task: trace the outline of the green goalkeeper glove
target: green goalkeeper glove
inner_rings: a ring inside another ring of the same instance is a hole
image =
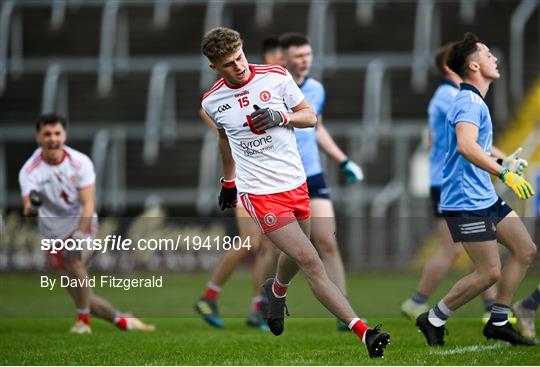
[[[516,195],[521,199],[525,200],[531,197],[535,194],[533,189],[531,185],[522,177],[513,172],[509,171],[509,168],[503,167],[499,173],[499,177],[503,183],[513,190]]]
[[[348,183],[354,183],[363,180],[364,176],[363,172],[360,166],[359,166],[354,162],[348,158],[345,160],[339,165],[343,172],[345,173],[347,180]]]

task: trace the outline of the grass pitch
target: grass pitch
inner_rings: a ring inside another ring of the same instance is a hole
[[[135,289],[128,291],[113,289],[96,289],[96,293],[105,296],[121,309],[133,311],[147,321],[155,323],[158,329],[155,333],[137,333],[123,332],[106,322],[94,318],[92,322],[93,335],[70,335],[68,331],[73,321],[73,306],[64,289],[46,290],[39,288],[39,274],[17,275],[2,274],[0,280],[0,364],[37,365],[335,365],[537,365],[540,360],[540,347],[514,347],[502,342],[485,341],[481,333],[481,302],[477,299],[459,311],[448,324],[449,333],[445,347],[428,348],[423,337],[410,322],[399,315],[399,306],[415,287],[417,276],[402,274],[377,274],[349,276],[349,297],[355,309],[373,325],[383,322],[383,328],[392,334],[392,344],[387,348],[385,360],[371,360],[357,338],[349,332],[336,332],[336,323],[311,295],[306,283],[301,276],[295,279],[288,296],[288,304],[292,316],[287,319],[284,334],[280,337],[244,326],[251,295],[251,282],[248,275],[239,275],[232,278],[225,288],[219,304],[221,313],[225,318],[225,328],[220,330],[211,327],[201,321],[192,310],[192,303],[201,293],[208,275],[164,275],[164,284],[162,289]],[[530,274],[520,289],[518,297],[526,296],[536,285],[538,274]],[[455,277],[451,277],[442,284],[438,293],[432,299],[433,303],[450,286]]]

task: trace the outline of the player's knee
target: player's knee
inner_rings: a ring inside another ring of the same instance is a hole
[[[520,256],[520,260],[524,263],[528,265],[530,265],[534,260],[537,254],[537,246],[531,241],[525,246],[524,246],[521,252]]]
[[[537,245],[535,243],[531,243],[530,255],[531,257],[531,262],[536,258],[538,251]]]
[[[298,265],[300,265],[304,273],[309,277],[314,276],[318,276],[324,272],[324,266],[322,262],[317,253],[310,253],[303,257],[302,263]]]

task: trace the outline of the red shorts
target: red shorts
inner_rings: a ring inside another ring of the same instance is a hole
[[[50,250],[48,253],[48,258],[49,256],[50,263],[53,269],[57,269],[66,270],[66,260],[64,254],[65,250],[60,250],[62,251],[57,251],[56,253],[52,253]]]
[[[264,233],[272,232],[296,221],[302,221],[307,219],[311,216],[309,198],[307,184],[305,183],[295,189],[289,191],[278,193],[261,195],[241,193],[240,197],[243,205],[252,218]]]
[[[66,270],[66,264],[70,263],[76,260],[83,260],[83,253],[89,251],[87,250],[80,251],[76,250],[69,250],[63,249],[52,254],[52,249],[47,254],[49,258],[52,269]],[[97,220],[96,223],[93,223],[88,236],[92,238],[95,238],[98,232]],[[67,237],[66,240],[72,237]]]

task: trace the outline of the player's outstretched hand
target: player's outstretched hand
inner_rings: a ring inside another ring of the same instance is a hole
[[[234,181],[226,181],[222,176],[221,180],[222,186],[221,191],[218,198],[218,204],[222,211],[228,208],[235,208],[237,204],[237,189]]]
[[[252,119],[253,123],[253,127],[257,130],[266,130],[273,127],[278,126],[284,126],[288,124],[288,119],[285,113],[268,108],[261,108],[254,104],[255,111],[250,115]]]
[[[528,166],[528,162],[524,159],[520,158],[523,149],[520,146],[516,151],[503,160],[502,166],[507,168],[508,170],[517,174],[521,177],[523,174],[523,170]]]
[[[513,172],[509,171],[507,167],[503,167],[499,173],[499,177],[503,183],[510,187],[519,198],[524,200],[529,198],[534,195],[534,191],[531,185],[522,177]]]
[[[348,158],[346,160],[341,163],[340,162],[340,167],[345,174],[347,179],[348,184],[349,183],[354,183],[363,180],[364,176],[363,172],[360,166],[353,161]]]
[[[41,194],[36,190],[31,190],[29,194],[29,197],[30,203],[33,209],[37,209],[38,208],[42,205],[42,201]]]

